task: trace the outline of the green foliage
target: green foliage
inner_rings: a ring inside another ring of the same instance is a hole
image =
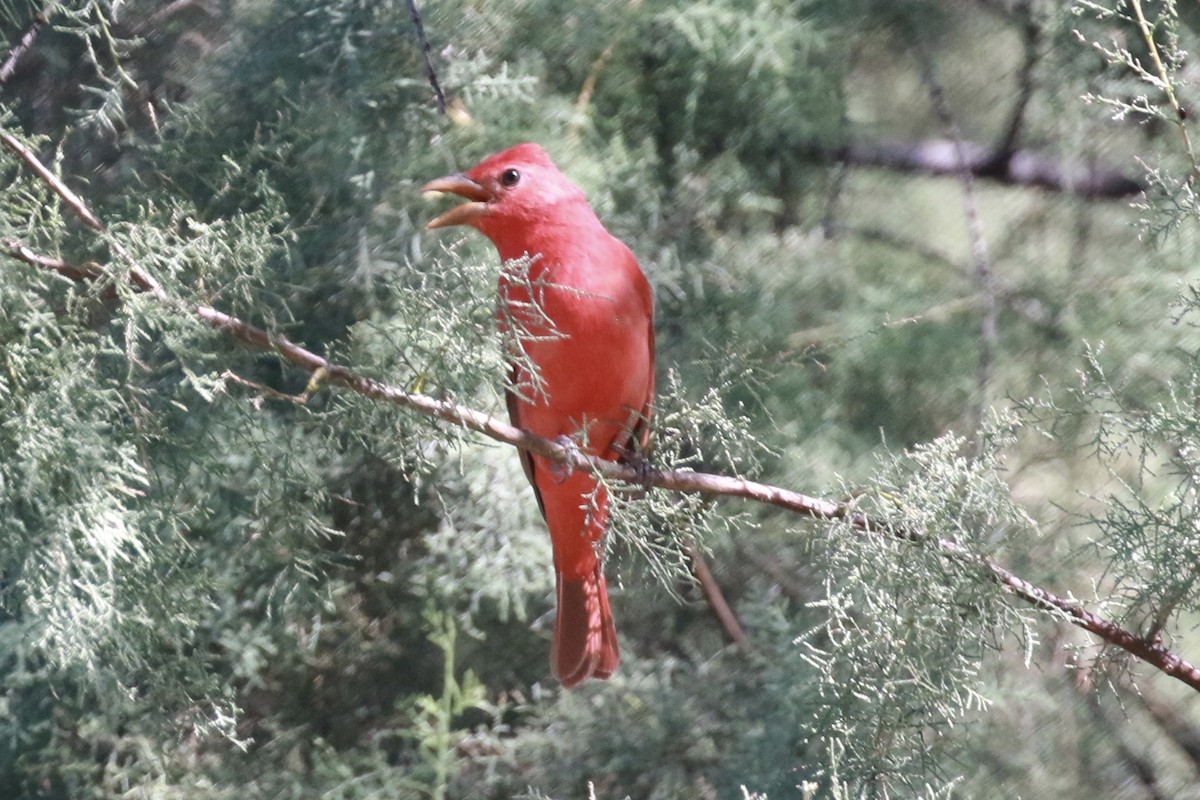
[[[77,1],[61,4],[0,95],[0,123],[62,177],[106,223],[97,233],[5,147],[0,155],[0,695],[0,795],[16,797],[912,797],[1111,796],[1147,767],[1182,796],[1195,774],[1149,703],[1172,690],[1142,675],[1120,716],[1062,679],[1062,645],[1085,673],[1091,643],[1008,599],[980,560],[990,557],[1187,651],[1195,649],[1197,440],[1195,166],[1183,107],[1196,31],[1174,4],[1059,4],[784,3],[767,0],[419,3],[451,114],[437,115],[407,3],[331,0],[190,4]],[[610,682],[559,692],[545,668],[553,588],[548,541],[514,453],[456,428],[330,385],[205,325],[190,311],[200,304],[242,317],[384,382],[500,414],[507,372],[494,314],[496,256],[477,234],[425,234],[418,185],[522,139],[541,141],[636,254],[656,288],[659,386],[650,456],[656,466],[734,474],[839,498],[905,535],[866,534],[843,522],[815,524],[752,504],[614,485],[610,576],[624,662]],[[840,146],[860,140],[944,138],[917,56],[935,63],[960,130],[994,141],[1016,106],[1028,24],[1038,29],[1018,145],[1089,163],[1148,163],[1150,190],[1138,208],[977,180],[975,193],[997,287],[990,296],[974,274],[960,183],[836,164]],[[691,575],[689,548],[705,553],[753,645],[731,648]],[[11,244],[101,275],[84,283],[11,257]],[[14,42],[40,4],[2,2],[0,28]],[[991,299],[999,308],[990,371],[981,370],[981,313]],[[1021,421],[979,409],[986,398],[1031,397]],[[130,289],[135,267],[159,281],[174,303]],[[1121,126],[1078,100],[1082,96],[1142,126]],[[1162,323],[1182,282],[1177,321]]]
[[[883,786],[900,785],[915,793],[940,769],[942,749],[953,746],[953,727],[987,709],[991,702],[979,690],[979,673],[986,654],[999,649],[1005,630],[1032,637],[1029,625],[1013,612],[979,560],[991,556],[1000,541],[1011,547],[1024,539],[1034,523],[1012,500],[1002,476],[1002,448],[1013,445],[1009,420],[981,432],[977,456],[966,457],[967,441],[950,434],[890,460],[858,507],[898,531],[867,534],[845,521],[813,554],[826,571],[825,598],[814,605],[827,610],[828,619],[796,640],[817,675],[819,700],[806,723],[808,741],[839,763],[842,774]]]

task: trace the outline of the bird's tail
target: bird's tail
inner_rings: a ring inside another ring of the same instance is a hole
[[[605,534],[608,516],[608,494],[592,476],[578,472],[562,477],[537,471],[551,477],[538,483],[539,497],[553,544],[557,591],[557,615],[555,619],[550,664],[553,675],[566,687],[573,687],[588,678],[608,678],[619,665],[619,649],[602,564],[596,547]]]
[[[619,664],[618,644],[601,563],[597,561],[593,572],[578,578],[574,578],[559,574],[557,582],[557,615],[555,623],[551,656],[551,671],[564,687],[571,688],[589,677],[607,679]]]

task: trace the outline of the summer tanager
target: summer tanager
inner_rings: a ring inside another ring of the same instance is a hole
[[[491,239],[504,263],[528,257],[526,272],[509,265],[500,276],[498,317],[512,347],[507,404],[512,424],[546,438],[573,437],[584,452],[608,460],[624,460],[645,442],[654,388],[655,362],[651,289],[631,251],[603,227],[580,189],[559,171],[539,145],[521,144],[489,157],[465,173],[446,176],[426,184],[422,190],[456,194],[468,200],[427,223],[428,229],[467,224]],[[619,650],[597,547],[606,530],[608,498],[604,488],[589,473],[567,473],[544,458],[522,451],[520,455],[550,532],[553,547],[558,606],[551,655],[552,673],[568,688],[588,678],[608,678],[619,663]]]

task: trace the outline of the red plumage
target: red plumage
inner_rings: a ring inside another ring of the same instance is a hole
[[[617,461],[644,442],[654,390],[654,333],[651,289],[631,251],[602,226],[580,189],[570,182],[537,144],[521,144],[486,159],[463,175],[454,175],[428,183],[425,189],[454,193],[471,200],[434,219],[427,227],[469,224],[491,239],[504,262],[530,256],[528,275],[500,274],[498,314],[527,358],[511,360],[513,385],[507,396],[512,423],[546,438],[579,437],[586,453]],[[554,551],[558,606],[551,657],[552,671],[565,687],[574,686],[589,677],[607,678],[619,663],[619,652],[598,547],[607,525],[608,495],[591,475],[576,472],[565,476],[545,459],[522,452],[522,460],[550,532]],[[526,364],[536,365],[537,377],[527,374]]]

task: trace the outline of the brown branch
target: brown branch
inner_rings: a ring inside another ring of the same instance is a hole
[[[738,650],[745,650],[749,643],[748,638],[737,617],[727,601],[720,586],[703,555],[695,545],[690,544],[685,547],[685,551],[692,563],[695,577],[703,592],[710,608]]]
[[[611,42],[599,56],[593,62],[578,94],[574,107],[574,114],[570,129],[573,136],[577,136],[582,132],[588,108],[591,102],[600,74],[615,52],[617,42]]]
[[[415,26],[425,65],[427,78],[434,93],[439,113],[446,114],[446,99],[435,69],[433,65],[430,43],[426,35],[422,18],[415,0],[408,0],[411,18]]]
[[[324,382],[338,385],[369,398],[391,403],[481,434],[492,439],[544,457],[569,470],[582,470],[609,480],[686,493],[739,498],[777,507],[817,521],[843,521],[865,534],[882,535],[910,542],[933,541],[944,555],[977,567],[1007,592],[1040,609],[1050,611],[1200,692],[1200,669],[1157,641],[1147,641],[1077,603],[1029,583],[989,558],[970,553],[955,542],[879,524],[847,505],[735,476],[677,470],[650,470],[587,456],[572,444],[543,438],[452,401],[409,392],[361,374],[326,359],[287,339],[207,306],[194,305],[192,311],[207,324],[256,349],[274,352],[290,364],[320,375]],[[50,269],[54,259],[28,256],[19,244],[4,242],[6,254],[26,263]]]
[[[970,552],[955,542],[898,527],[879,524],[845,503],[839,503],[739,477],[679,470],[647,470],[641,465],[630,465],[588,456],[570,442],[545,439],[453,401],[405,391],[332,362],[281,336],[205,305],[187,305],[170,296],[152,277],[132,265],[128,273],[135,288],[149,293],[171,309],[189,308],[203,322],[256,349],[273,352],[284,360],[313,374],[314,379],[338,385],[369,398],[384,401],[483,435],[546,458],[567,470],[581,470],[609,480],[693,494],[735,497],[770,505],[816,520],[845,522],[864,534],[885,536],[905,541],[933,544],[943,555],[978,568],[1005,591],[1036,607],[1062,615],[1066,620],[1200,692],[1200,669],[1165,646],[1159,639],[1148,641],[1077,603],[1034,585],[987,557]],[[88,267],[68,267],[56,259],[34,254],[18,242],[6,240],[0,246],[14,260],[66,275],[90,276],[96,273]],[[105,229],[80,200],[70,205],[101,232]],[[30,168],[54,177],[34,158]],[[69,192],[56,178],[52,185]]]
[[[104,225],[91,211],[83,200],[68,187],[48,168],[42,163],[35,153],[14,137],[0,129],[0,142],[18,155],[34,173],[38,175],[82,220],[87,226],[107,237],[107,231]],[[169,306],[175,306],[175,301],[156,280],[138,266],[119,242],[109,239],[109,243],[115,253],[127,263],[131,282],[140,290],[149,292]]]
[[[18,41],[14,44],[4,62],[0,66],[0,83],[4,83],[15,73],[18,62],[32,46],[41,30],[47,23],[49,18],[58,6],[58,2],[51,2],[41,11],[35,15]]]
[[[964,141],[957,147],[952,140],[935,138],[922,140],[887,139],[878,141],[852,143],[824,156],[854,165],[878,167],[903,172],[912,172],[938,176],[959,176],[965,171],[978,178],[1014,186],[1041,188],[1091,199],[1123,199],[1142,192],[1144,187],[1140,180],[1129,176],[1114,168],[1082,163],[1027,149],[1014,149],[1006,153],[978,142]]]
[[[94,265],[90,263],[78,266],[70,264],[60,259],[44,256],[36,253],[16,240],[4,239],[0,241],[0,247],[10,256],[31,265],[55,272],[77,282],[98,278],[102,275],[99,265]]]
[[[1041,55],[1039,45],[1042,33],[1030,6],[1029,0],[1024,0],[1016,5],[1011,14],[1021,17],[1020,29],[1023,42],[1024,57],[1021,65],[1017,72],[1017,99],[1009,115],[1009,119],[995,148],[998,154],[1009,154],[1015,149],[1024,121],[1026,111],[1034,91],[1033,73]]]
[[[14,152],[41,179],[72,208],[88,227],[98,231],[103,231],[104,227],[81,199],[41,162],[35,153],[14,137],[0,129],[0,142]]]

